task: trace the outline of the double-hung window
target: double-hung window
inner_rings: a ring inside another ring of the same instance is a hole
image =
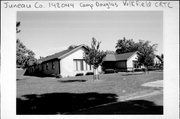
[[[84,66],[85,62],[84,64],[85,61],[82,59],[74,59],[75,70],[78,71],[84,71],[85,69],[85,64]]]

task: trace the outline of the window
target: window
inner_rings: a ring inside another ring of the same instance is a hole
[[[85,64],[83,59],[74,59],[75,70],[78,71],[84,71],[85,69],[85,65],[83,64]]]
[[[76,59],[74,59],[75,70],[78,71],[79,67],[78,69],[78,60]]]
[[[37,65],[39,66],[39,70],[41,70],[41,65]]]
[[[56,62],[52,61],[52,69],[55,69],[55,63]]]
[[[75,63],[76,67],[76,71],[78,71],[78,61],[76,59],[75,61],[76,65]]]
[[[86,66],[86,70],[88,70],[88,65],[85,61]]]
[[[84,69],[83,60],[80,60],[80,63],[81,71],[85,70]]]
[[[90,71],[92,67],[90,66],[92,65],[89,65]]]
[[[48,70],[48,63],[46,63],[46,70]]]

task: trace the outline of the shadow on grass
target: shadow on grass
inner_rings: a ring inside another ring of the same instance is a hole
[[[20,78],[15,79],[18,81],[24,80],[26,79]]]
[[[163,113],[163,106],[155,105],[153,102],[145,100],[129,100],[131,101],[117,102],[110,104],[100,106],[93,108],[89,108],[91,109],[77,111],[69,113],[70,114],[119,114],[123,115],[124,114],[129,115],[134,114],[132,115],[138,114],[145,115],[149,114],[158,115],[162,115]]]
[[[88,80],[79,79],[76,79],[72,80],[57,80],[62,83],[66,83],[79,82],[86,82]]]
[[[28,74],[23,75],[26,76],[41,78],[45,78],[52,77],[50,78],[55,77],[57,77],[53,75],[49,75],[39,74],[34,74],[32,75]]]
[[[21,78],[18,77],[16,80],[18,81],[25,80],[30,79],[28,78],[23,78],[25,77]]]
[[[17,113],[18,115],[35,114],[64,114],[78,110],[82,109],[86,109],[95,106],[112,102],[116,102],[117,100],[117,95],[115,94],[105,94],[95,93],[94,92],[90,93],[50,93],[39,95],[34,95],[36,94],[30,95],[25,95],[20,98],[17,98]]]
[[[163,72],[163,70],[157,70],[154,72]]]

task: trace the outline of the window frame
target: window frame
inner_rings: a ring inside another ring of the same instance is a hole
[[[48,63],[46,63],[46,70],[48,70]]]
[[[54,71],[55,67],[55,63],[56,62],[52,61],[52,68]]]

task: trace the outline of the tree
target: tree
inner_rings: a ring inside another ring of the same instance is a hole
[[[42,59],[46,57],[40,56],[39,55],[39,59]]]
[[[115,52],[113,51],[107,50],[105,51],[106,55],[109,54],[115,54]]]
[[[73,49],[79,46],[75,45],[71,45],[67,48],[69,49]]]
[[[35,56],[35,53],[32,51],[26,48],[26,46],[18,39],[17,38],[16,45],[16,58],[17,68],[27,68],[29,66],[36,64],[37,60],[34,56]]]
[[[105,57],[105,53],[99,49],[100,47],[101,42],[98,41],[94,38],[92,38],[92,40],[91,47],[89,47],[87,46],[88,51],[85,53],[84,58],[87,64],[91,65],[93,66],[93,70],[94,74],[93,79],[98,79],[98,70],[97,72],[98,67],[102,64],[103,58]]]
[[[124,37],[123,38],[123,39],[118,40],[118,41],[115,48],[116,48],[116,53],[119,54],[123,53],[132,52],[137,50],[136,43],[132,40],[134,39],[129,39],[129,40]]]
[[[144,65],[146,67],[155,65],[154,64],[155,53],[157,45],[158,44],[152,44],[151,46],[150,41],[146,41],[140,40],[137,44],[137,51],[139,51],[138,60],[139,63]]]
[[[37,63],[37,59],[33,56],[35,56],[35,53],[29,49],[27,49],[25,45],[18,39],[16,41],[16,62],[17,68],[26,68],[31,65],[33,65]],[[17,22],[16,25],[16,33],[18,33],[21,31],[17,28],[20,26],[20,22]]]
[[[149,44],[151,43],[150,41],[146,41],[140,40],[138,42],[134,42],[133,39],[128,40],[124,37],[123,39],[118,40],[117,44],[116,45],[116,53],[118,54],[130,52],[138,51],[138,61],[140,65],[142,65],[147,66],[145,67],[152,66],[154,63],[155,52],[154,54],[155,50],[156,51],[157,44]]]

